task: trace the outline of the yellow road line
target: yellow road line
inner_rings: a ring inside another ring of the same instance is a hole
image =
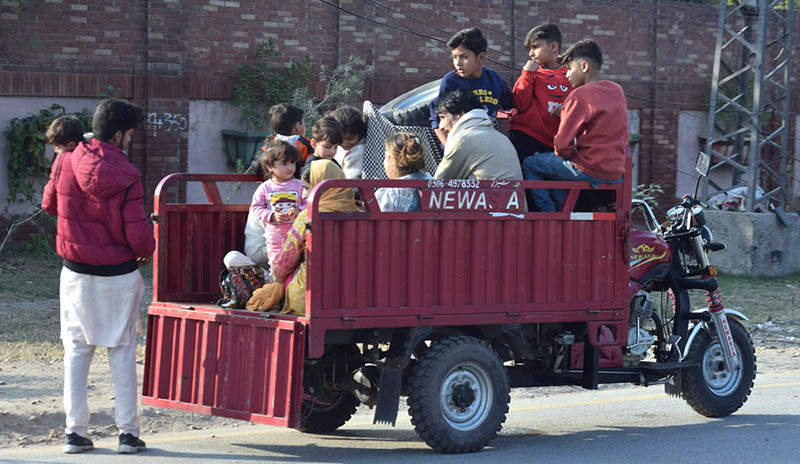
[[[518,408],[510,408],[510,412],[523,411],[544,410],[578,406],[595,405],[631,402],[643,400],[649,400],[663,398],[670,398],[664,393],[658,393],[660,394],[638,395],[623,397],[617,397],[604,399],[576,401],[559,403],[537,405]],[[778,388],[794,386],[800,386],[800,382],[786,382],[784,383],[779,383],[763,385],[755,384],[754,389],[758,390],[763,389]]]
[[[267,429],[260,428],[253,430],[244,430],[240,428],[234,431],[224,432],[205,435],[200,434],[164,436],[158,437],[148,436],[147,443],[155,444],[174,443],[207,439],[253,436],[267,433],[271,435],[292,433],[296,430],[280,427],[271,427]],[[575,401],[511,408],[509,412],[520,412],[555,409],[583,406],[620,403],[643,401],[664,398],[670,398],[664,393],[639,395],[592,400]],[[15,456],[35,454],[45,452],[51,449],[56,449],[60,450],[61,445],[54,445],[45,447],[17,449],[2,449],[3,456]],[[760,385],[756,383],[754,390],[800,386],[800,381]],[[97,441],[97,448],[114,448],[117,444],[115,440]],[[364,426],[373,424],[371,420],[349,421],[348,425]]]

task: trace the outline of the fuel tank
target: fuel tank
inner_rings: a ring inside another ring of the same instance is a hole
[[[652,232],[634,229],[632,232],[630,266],[630,278],[638,281],[654,266],[660,263],[669,263],[671,259],[671,251],[667,243],[662,239]]]

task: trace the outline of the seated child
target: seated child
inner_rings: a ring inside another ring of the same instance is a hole
[[[568,65],[567,77],[575,88],[567,97],[562,108],[560,125],[554,140],[554,153],[538,153],[525,159],[522,165],[524,180],[553,180],[586,181],[595,186],[602,183],[611,184],[621,183],[625,168],[626,147],[628,143],[628,126],[626,100],[623,90],[618,84],[607,80],[600,80],[599,76],[603,58],[599,46],[592,40],[584,39],[571,46],[563,55],[562,62]],[[555,212],[564,202],[565,190],[532,189],[530,192],[538,211]]]
[[[254,215],[265,224],[264,237],[267,247],[267,255],[270,266],[280,251],[287,233],[300,210],[306,207],[305,201],[302,195],[303,189],[302,182],[294,177],[297,162],[300,156],[295,147],[284,141],[269,142],[260,157],[267,180],[258,186],[253,196],[250,207],[250,213]]]
[[[310,142],[305,136],[306,129],[303,110],[293,105],[282,103],[271,107],[269,111],[269,117],[271,128],[276,134],[270,141],[284,141],[292,145],[298,150],[300,157],[295,175],[298,179],[303,164],[313,151],[313,148]]]
[[[75,116],[62,116],[55,119],[50,125],[45,136],[45,140],[47,144],[52,144],[56,155],[74,150],[77,144],[84,141],[82,122]]]
[[[306,232],[310,224],[311,212],[307,209],[301,212],[294,222],[281,252],[276,258],[272,268],[273,282],[285,282],[285,301],[282,313],[305,315],[306,269],[305,253],[306,249]],[[354,212],[359,210],[355,202],[353,190],[349,188],[331,188],[322,193],[318,203],[319,211],[330,212]],[[303,170],[303,180],[306,194],[311,191],[313,187],[325,180],[332,179],[345,179],[344,175],[340,168],[331,160],[318,160]]]
[[[478,28],[470,28],[459,31],[448,41],[447,45],[451,50],[453,66],[455,70],[448,73],[442,78],[438,95],[429,105],[431,126],[442,144],[446,144],[447,133],[439,128],[439,115],[437,110],[440,99],[446,94],[459,88],[463,88],[473,92],[477,96],[492,122],[495,122],[498,108],[512,109],[514,103],[513,96],[502,76],[493,69],[483,67],[488,43]]]
[[[343,106],[330,113],[341,124],[343,132],[343,137],[334,159],[342,168],[345,175],[348,179],[361,179],[363,174],[363,162],[365,145],[364,141],[367,131],[367,127],[362,112],[354,106]]]
[[[509,137],[515,148],[521,163],[528,156],[542,152],[553,152],[553,140],[559,125],[559,114],[563,103],[572,86],[566,77],[567,68],[559,60],[561,41],[560,29],[554,24],[542,24],[529,31],[525,39],[525,46],[529,51],[530,60],[526,63],[512,90],[514,97],[514,106],[518,112],[511,119],[509,125]]]
[[[424,171],[426,153],[424,147],[419,139],[411,133],[399,132],[389,138],[385,145],[384,167],[387,175],[390,179],[425,180],[432,179],[431,175]],[[420,194],[417,188],[381,188],[376,190],[375,195],[382,211],[394,211],[407,212],[420,210]]]
[[[308,157],[305,162],[305,166],[309,166],[314,161],[320,159],[326,159],[331,160],[341,168],[334,158],[338,145],[342,144],[343,133],[341,124],[331,116],[325,116],[317,121],[312,128],[312,145],[314,149],[313,155]]]

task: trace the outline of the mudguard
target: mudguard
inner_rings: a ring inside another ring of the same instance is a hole
[[[698,323],[693,327],[682,354],[680,355],[683,360],[689,351],[694,340],[698,332],[703,329],[704,323]],[[724,313],[729,316],[741,321],[745,321],[750,320],[744,314],[737,310],[728,308],[724,308]]]

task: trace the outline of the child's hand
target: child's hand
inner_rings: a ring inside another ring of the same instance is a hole
[[[288,221],[286,221],[291,223],[295,220],[299,213],[299,211],[296,207],[292,207],[285,212],[286,217],[287,215]]]
[[[288,210],[282,213],[276,212],[274,213],[276,222],[280,224],[288,223],[292,223],[298,214],[297,208],[293,207]]]
[[[538,69],[539,65],[533,60],[528,60],[526,64],[524,65],[523,70],[534,72]]]

